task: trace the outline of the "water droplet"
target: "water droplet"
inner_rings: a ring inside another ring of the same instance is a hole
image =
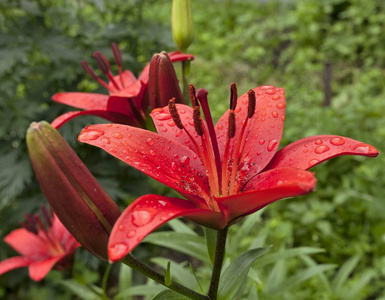
[[[282,185],[283,183],[283,181],[281,180],[277,182],[277,185]]]
[[[259,89],[269,89],[276,88],[274,86],[270,85],[264,85],[259,87],[261,88]]]
[[[271,95],[275,94],[275,90],[271,89],[269,89],[265,91],[265,93]]]
[[[98,139],[98,138],[104,134],[104,132],[100,130],[92,130],[88,131],[84,130],[79,136],[79,140],[85,141],[94,140]]]
[[[274,139],[270,141],[267,148],[269,150],[267,151],[272,151],[277,144],[278,144],[278,140]]]
[[[112,134],[112,138],[113,137],[117,139],[120,139],[124,136],[119,132],[115,132]]]
[[[101,139],[101,142],[105,144],[110,144],[110,140],[106,137],[105,137]]]
[[[176,137],[180,137],[183,133],[183,132],[184,131],[180,130],[176,133]]]
[[[318,163],[320,161],[317,159],[312,159],[308,162],[308,166],[310,167]]]
[[[181,114],[185,114],[186,112],[186,110],[185,109],[181,109],[177,111]]]
[[[324,142],[320,139],[317,139],[315,142],[315,144],[319,145],[323,143]]]
[[[243,104],[246,105],[248,104],[248,98],[243,98],[242,101]]]
[[[308,149],[306,148],[302,151],[305,153],[309,152],[308,151]]]
[[[166,120],[171,119],[171,115],[166,113],[159,113],[155,115],[155,118],[158,120]]]
[[[114,125],[110,123],[111,124],[107,124],[107,127],[112,127]]]
[[[190,158],[188,156],[185,156],[181,157],[181,160],[182,164],[188,165],[190,161]]]
[[[172,170],[176,170],[177,166],[178,165],[174,162],[171,163],[171,168]]]
[[[126,237],[129,238],[131,238],[136,235],[136,231],[135,230],[131,230],[127,233]]]
[[[284,121],[285,121],[285,116],[283,116],[285,115],[281,116],[281,120]]]
[[[236,113],[240,111],[241,111],[241,107],[240,106],[236,106],[235,110],[233,111],[236,112]]]
[[[127,228],[123,225],[119,225],[118,229],[119,231],[123,231]]]
[[[194,122],[193,119],[191,119],[188,121],[188,125],[189,124],[192,126],[194,126]]]
[[[172,127],[173,126],[175,126],[175,122],[172,120],[171,120],[167,122],[168,125]]]
[[[158,200],[158,203],[162,205],[162,206],[166,206],[167,204],[167,202],[166,201]]]
[[[287,106],[283,103],[278,103],[276,106],[277,108],[282,109],[286,107]]]
[[[172,217],[176,214],[174,213],[170,213],[172,212],[168,213],[169,218],[170,217]]]
[[[329,147],[325,145],[320,145],[322,146],[317,146],[314,150],[315,153],[320,154],[321,154],[331,149],[329,148],[331,147]]]
[[[109,247],[109,255],[110,259],[118,259],[125,255],[128,249],[128,248],[127,244],[123,243],[118,243],[114,245]]]
[[[330,141],[331,144],[336,146],[340,146],[344,144],[345,144],[345,140],[344,139],[339,137],[334,137],[336,138],[332,138]]]
[[[169,130],[166,128],[162,128],[162,132],[167,132]]]
[[[139,227],[147,225],[152,219],[152,218],[151,214],[147,211],[146,210],[143,210],[139,211],[134,211],[132,214],[132,221],[135,226]]]
[[[151,149],[149,152],[151,156],[155,156],[156,154],[156,152],[155,151]]]
[[[223,125],[219,125],[218,128],[220,130],[221,130],[225,127]]]
[[[274,118],[277,118],[278,117],[278,113],[275,111],[274,111],[271,113]]]
[[[277,95],[272,96],[272,100],[279,100],[280,99],[280,95],[276,94]]]
[[[152,138],[148,138],[146,141],[147,144],[150,145],[154,145],[155,142],[154,141]]]
[[[130,134],[129,132],[127,135],[128,138],[131,138],[132,136],[131,132]]]
[[[265,141],[264,139],[260,139],[259,142],[260,145],[262,145],[266,142]]]
[[[365,144],[359,144],[353,148],[356,153],[367,154],[370,152],[370,148],[369,145]]]

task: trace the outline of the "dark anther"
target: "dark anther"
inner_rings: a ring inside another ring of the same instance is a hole
[[[249,98],[248,105],[248,118],[251,118],[254,114],[255,110],[256,102],[255,92],[253,90],[249,90],[248,93],[248,100]]]
[[[50,210],[49,209],[48,210],[46,206],[42,205],[41,207],[42,215],[48,227],[51,227],[52,225],[52,214]]]
[[[199,106],[196,96],[196,90],[194,85],[192,84],[190,84],[189,89],[189,97],[193,107],[198,106]]]
[[[202,136],[203,134],[203,129],[199,106],[195,106],[193,109],[193,117],[195,130],[199,136]]]
[[[103,55],[99,52],[95,52],[93,55],[93,56],[98,64],[99,66],[99,67],[104,74],[106,74],[108,73],[110,69],[110,65],[108,61],[105,57],[104,55]]]
[[[118,66],[122,66],[122,58],[121,51],[119,47],[116,43],[113,43],[112,45],[112,49],[113,53],[116,63]]]
[[[95,80],[98,80],[98,78],[94,71],[85,61],[82,61],[80,62],[85,71]]]
[[[232,83],[230,89],[231,93],[230,100],[230,110],[235,110],[237,103],[238,96],[236,82]]]
[[[169,100],[169,110],[173,120],[176,126],[180,129],[184,129],[184,127],[182,123],[178,112],[175,103],[175,98],[173,98]]]
[[[229,138],[233,138],[235,136],[236,128],[235,118],[235,114],[233,110],[230,110],[229,117],[228,135]]]

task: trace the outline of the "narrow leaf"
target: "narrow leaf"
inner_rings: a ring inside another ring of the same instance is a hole
[[[359,262],[360,258],[359,256],[355,255],[350,258],[341,266],[332,282],[332,288],[335,295],[336,295],[340,294],[341,290],[341,289],[346,282],[346,281],[355,268]]]
[[[186,300],[190,299],[178,293],[171,290],[165,290],[159,293],[159,294],[152,298],[152,300],[183,300],[188,299]]]
[[[216,246],[216,231],[212,229],[206,228],[208,227],[203,227],[206,241],[207,250],[210,261],[213,266],[214,263]]]
[[[166,286],[169,286],[170,285],[172,281],[171,276],[171,272],[170,267],[171,263],[169,260],[167,263],[166,274],[165,272],[165,277],[164,281]]]

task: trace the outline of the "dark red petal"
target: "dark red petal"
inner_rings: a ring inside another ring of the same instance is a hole
[[[151,113],[150,113],[157,131],[161,135],[180,143],[191,149],[192,151],[197,152],[196,146],[194,147],[193,143],[190,139],[185,131],[178,128],[175,124],[172,118],[168,107],[154,109]],[[201,143],[201,137],[197,135],[194,125],[193,118],[193,109],[186,105],[180,104],[176,104],[177,109],[182,123],[187,130],[199,146]]]
[[[122,214],[116,222],[110,236],[108,248],[109,257],[110,261],[117,261],[121,259],[136,247],[144,238],[158,227],[172,219],[182,216],[191,216],[203,219],[204,222],[212,216],[214,217],[211,223],[215,223],[219,214],[207,209],[198,208],[190,202],[181,199],[161,196],[157,195],[145,195],[135,200]]]
[[[94,93],[72,92],[65,92],[61,93],[58,93],[52,96],[52,100],[59,103],[86,110],[106,110],[108,100],[109,96],[107,95]]]
[[[316,181],[314,174],[310,172],[292,168],[280,168],[267,171],[259,174],[250,180],[245,187],[244,192],[226,197],[216,199],[219,205],[224,206],[229,212],[229,220],[239,216],[246,215],[256,211],[273,202],[283,198],[305,194],[313,191]]]
[[[125,87],[129,86],[133,84],[137,81],[138,81],[132,72],[128,70],[125,70],[122,74]],[[117,75],[113,77],[115,81],[118,85],[121,90],[123,87],[121,83],[120,75]],[[108,86],[112,89],[110,90],[115,90],[115,85],[110,81],[108,84]]]
[[[32,262],[29,267],[29,274],[32,280],[39,281],[43,279],[49,272],[54,266],[57,262],[59,262],[62,258],[66,256],[66,254],[62,254],[62,255],[57,256],[44,260]]]
[[[131,125],[140,127],[141,126],[135,117],[127,114],[122,114],[108,111],[104,110],[87,110],[85,111],[74,111],[66,113],[56,118],[51,124],[54,128],[58,129],[59,128],[72,119],[84,115],[91,115],[101,117],[112,122]],[[128,99],[123,99],[126,101]]]
[[[22,256],[18,256],[16,257],[12,257],[0,262],[0,275],[1,275],[11,270],[22,267],[28,266],[28,265],[34,261],[29,258]]]
[[[11,231],[3,240],[7,243],[18,252],[24,256],[28,257],[34,260],[43,258],[48,256],[49,250],[49,244],[44,240],[39,237],[39,236],[32,233],[23,228],[22,228]]]
[[[320,135],[301,139],[288,145],[276,153],[276,154],[266,168],[266,170],[282,167],[292,167],[306,170],[326,160],[342,155],[359,155],[363,156],[374,157],[379,154],[378,150],[372,146],[346,137],[331,135]]]
[[[167,185],[179,192],[187,194],[197,195],[202,198],[209,198],[209,192],[208,182],[205,170],[197,157],[193,151],[181,144],[155,133],[134,127],[113,124],[88,125],[80,134],[78,140],[101,148],[112,155],[132,166],[162,183]]]
[[[168,54],[172,62],[185,61],[194,59],[194,56],[190,54],[182,54],[178,51],[173,51],[175,52],[169,52]],[[150,64],[148,63],[145,67],[142,72],[139,76],[138,79],[142,81],[145,85],[147,85],[149,80],[149,72]]]
[[[255,113],[252,118],[248,120],[248,124],[245,133],[247,138],[239,166],[240,174],[239,178],[244,182],[260,172],[269,162],[274,155],[279,146],[282,134],[285,115],[285,97],[283,88],[276,88],[272,86],[262,86],[254,89],[256,97],[256,106]],[[231,153],[235,145],[239,141],[243,122],[247,119],[248,105],[248,96],[247,92],[238,99],[235,111],[236,117],[236,129],[235,136],[231,141],[230,145]],[[228,128],[228,121],[229,109],[220,119],[216,125],[216,130],[220,152],[223,156]]]
[[[110,93],[111,96],[116,96],[130,98],[138,96],[140,94],[142,87],[142,83],[140,80],[136,80],[135,82],[121,89]]]

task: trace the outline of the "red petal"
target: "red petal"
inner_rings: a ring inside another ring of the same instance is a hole
[[[56,215],[55,213],[52,219],[52,225],[49,232],[50,236],[54,239],[60,241],[60,243],[64,248],[66,253],[70,253],[80,246],[80,245],[64,226],[60,221]]]
[[[63,93],[58,93],[52,96],[52,100],[56,102],[68,105],[74,107],[86,110],[106,110],[107,106],[107,102],[109,97],[108,95],[94,93],[72,92],[65,92]]]
[[[34,261],[29,258],[22,256],[18,256],[16,257],[12,257],[0,262],[0,275],[1,275],[11,270],[22,267],[28,266],[28,265]]]
[[[154,109],[151,113],[150,113],[157,131],[159,134],[186,146],[196,153],[197,151],[192,142],[185,131],[178,128],[175,124],[170,114],[168,107]],[[176,104],[177,109],[181,120],[185,128],[190,134],[199,146],[201,143],[201,138],[197,134],[195,130],[193,119],[193,109],[186,105],[180,104]]]
[[[208,220],[215,224],[220,214],[207,209],[198,208],[190,202],[180,199],[167,197],[156,195],[145,195],[135,200],[122,214],[116,222],[112,230],[109,241],[108,250],[110,261],[117,261],[121,259],[136,247],[144,238],[158,227],[172,219],[182,216],[194,216],[202,219],[207,222]]]
[[[242,215],[246,215],[256,211],[273,202],[283,198],[305,194],[313,191],[316,183],[316,180],[313,173],[292,168],[280,168],[278,169],[270,170],[262,173],[252,178],[245,188],[243,193],[233,195],[226,197],[216,199],[219,205],[224,206],[229,212],[229,219],[232,219]]]
[[[285,114],[285,97],[283,88],[276,88],[272,86],[263,86],[254,89],[256,97],[256,108],[254,116],[248,120],[248,124],[245,133],[247,140],[241,157],[239,166],[240,174],[239,178],[244,182],[260,172],[268,163],[274,155],[279,146],[282,134]],[[248,108],[248,95],[244,94],[238,99],[235,111],[236,115],[236,130],[235,137],[231,140],[230,147],[231,153],[234,149],[236,143],[240,141],[240,136],[243,123],[246,120]],[[227,137],[229,110],[221,118],[216,125],[216,130],[220,152],[223,155]]]
[[[204,169],[194,152],[181,144],[152,132],[137,128],[128,126],[113,124],[88,125],[80,134],[78,140],[101,148],[116,157],[146,174],[182,193],[196,195],[208,199],[209,195],[209,190],[207,177]]]
[[[175,52],[169,52],[168,54],[172,62],[185,61],[194,59],[194,56],[190,54],[182,54],[178,51],[173,51]],[[145,67],[142,72],[138,78],[140,80],[146,85],[148,84],[149,78],[149,70],[150,64],[148,63]]]
[[[14,230],[5,237],[4,240],[7,243],[18,252],[24,256],[28,257],[33,260],[41,259],[47,257],[49,252],[49,247],[48,243],[37,235],[30,232],[23,228]]]
[[[140,80],[136,80],[135,82],[127,86],[126,86],[118,91],[112,92],[109,94],[112,96],[126,97],[129,98],[136,97],[141,91],[142,86],[142,82]]]
[[[380,153],[373,146],[345,137],[330,135],[318,135],[320,136],[315,136],[304,138],[290,144],[279,151],[273,158],[266,168],[266,170],[282,167],[290,166],[291,167],[306,170],[326,160],[342,155],[359,155],[371,157],[375,157]]]
[[[106,111],[107,110],[87,110],[85,111],[74,111],[66,113],[56,118],[51,124],[54,128],[58,129],[59,128],[72,119],[84,115],[91,115],[101,117],[112,122],[131,125],[141,127],[142,125],[138,123],[137,119],[129,115]],[[123,99],[126,101],[128,100],[125,98]]]
[[[37,261],[36,261],[30,264],[29,269],[29,274],[32,280],[39,281],[43,279],[49,272],[54,266],[57,262],[59,262],[62,258],[66,256],[66,254],[65,254],[57,256],[45,260]]]
[[[124,83],[124,87],[127,87],[138,81],[132,72],[128,70],[126,70],[122,72],[122,75]],[[117,75],[113,77],[115,81],[121,90],[123,87],[121,81],[120,75]],[[110,90],[115,90],[115,85],[110,81],[108,84],[108,86],[112,89]]]

